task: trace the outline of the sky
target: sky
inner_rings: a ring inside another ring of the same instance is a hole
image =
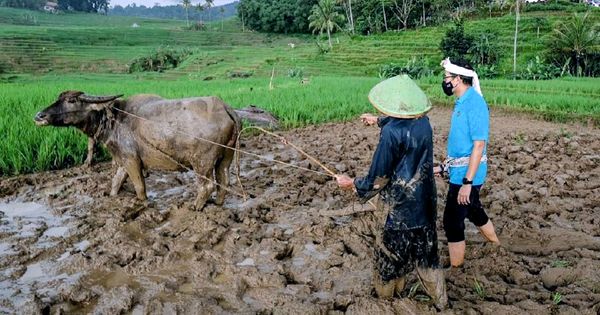
[[[139,5],[143,5],[148,7],[152,7],[157,3],[162,6],[167,5],[172,5],[176,4],[181,3],[181,0],[110,0],[110,5],[113,6],[120,5],[124,7],[130,4],[134,3],[139,6]],[[234,2],[234,0],[215,0],[214,3],[216,5],[221,5],[229,3]],[[192,4],[197,4],[200,0],[191,0]]]

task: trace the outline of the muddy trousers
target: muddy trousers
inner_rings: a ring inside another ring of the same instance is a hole
[[[426,292],[432,299],[436,308],[441,309],[439,310],[446,308],[448,300],[447,296],[445,279],[443,269],[426,268],[416,267],[416,271],[421,284]],[[396,293],[396,296],[401,296],[401,293],[404,289],[406,282],[406,277],[402,277],[385,282],[381,278],[378,272],[374,271],[374,286],[378,297],[386,299],[392,298]]]

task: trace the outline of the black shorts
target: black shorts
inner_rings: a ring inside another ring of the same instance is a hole
[[[459,205],[457,199],[461,185],[450,184],[447,197],[443,220],[444,228],[448,242],[460,242],[465,240],[464,229],[465,231],[465,225],[464,221],[467,217],[475,226],[479,227],[485,225],[489,219],[483,208],[479,198],[479,194],[481,187],[481,185],[472,186],[470,197],[470,204],[466,205]]]

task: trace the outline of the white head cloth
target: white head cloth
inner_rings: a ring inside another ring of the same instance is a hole
[[[464,68],[451,63],[449,58],[445,58],[447,59],[442,60],[441,65],[446,71],[450,73],[459,75],[472,78],[473,88],[481,95],[483,95],[481,91],[480,85],[477,73],[475,71]]]

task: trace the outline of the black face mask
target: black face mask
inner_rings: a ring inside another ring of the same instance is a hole
[[[451,82],[445,82],[445,80],[443,80],[442,83],[442,88],[444,93],[448,96],[454,95],[453,94],[453,87]]]

